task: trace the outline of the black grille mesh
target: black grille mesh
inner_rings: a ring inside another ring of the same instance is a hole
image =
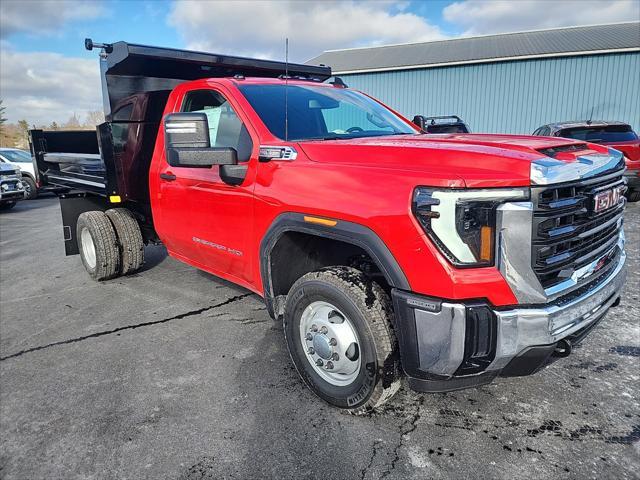
[[[601,257],[607,261],[607,255],[612,257],[622,223],[625,200],[616,206],[598,214],[593,212],[593,197],[596,193],[618,187],[624,184],[622,171],[579,182],[560,184],[547,187],[536,187],[532,189],[532,199],[534,203],[534,216],[532,238],[532,267],[543,287],[547,288],[555,285],[570,277],[574,271]]]

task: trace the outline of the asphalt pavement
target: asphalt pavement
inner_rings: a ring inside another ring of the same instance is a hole
[[[65,258],[58,201],[51,197],[20,203],[14,210],[0,213],[0,477],[4,479],[242,479],[265,478],[345,479],[497,478],[597,478],[634,479],[640,476],[640,204],[630,205],[626,217],[629,277],[622,301],[572,355],[527,378],[502,379],[481,388],[445,394],[420,395],[404,389],[381,412],[362,417],[347,416],[325,405],[303,386],[288,357],[281,327],[271,321],[259,296],[169,258],[161,247],[147,247],[144,270],[130,276],[102,283],[91,281],[77,256]]]

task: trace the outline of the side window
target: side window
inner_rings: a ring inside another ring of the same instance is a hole
[[[543,134],[541,133],[543,129],[542,128],[541,126],[540,128],[536,129],[533,133],[532,135],[535,136],[539,136]]]
[[[133,112],[133,103],[128,103],[121,106],[112,114],[113,121],[129,121]]]
[[[250,159],[253,144],[246,128],[224,96],[213,90],[198,90],[187,93],[181,111],[186,112],[197,112],[204,113],[207,117],[209,129],[211,147],[231,147],[237,150],[238,161],[245,162]]]
[[[112,113],[112,122],[111,126],[114,148],[115,153],[121,153],[126,150],[129,130],[131,124],[126,122],[130,120],[133,109],[133,103],[127,103],[117,108],[117,110]]]

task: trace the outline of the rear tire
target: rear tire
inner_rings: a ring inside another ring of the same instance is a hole
[[[37,190],[37,186],[32,178],[27,176],[22,176],[22,182],[24,186],[25,190],[25,199],[30,200],[37,198],[38,194]]]
[[[392,327],[393,312],[389,298],[382,288],[357,269],[341,266],[332,267],[304,275],[292,287],[287,298],[284,319],[284,331],[290,355],[298,372],[307,386],[318,396],[330,404],[353,414],[364,414],[382,405],[394,395],[400,386],[400,373],[396,339]]]
[[[142,265],[144,261],[144,242],[138,222],[130,211],[124,208],[116,208],[105,211],[115,230],[118,242],[120,257],[120,274],[125,275],[137,271]]]
[[[108,217],[102,211],[89,211],[83,213],[78,217],[76,233],[81,259],[86,270],[93,279],[99,281],[110,279],[118,275],[120,262],[116,233]]]

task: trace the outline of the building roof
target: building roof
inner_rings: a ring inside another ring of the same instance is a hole
[[[614,24],[563,28],[473,37],[437,41],[326,51],[306,63],[316,65],[322,64],[331,66],[334,74],[358,73],[421,68],[539,58],[583,55],[635,51],[640,51],[640,21]]]

